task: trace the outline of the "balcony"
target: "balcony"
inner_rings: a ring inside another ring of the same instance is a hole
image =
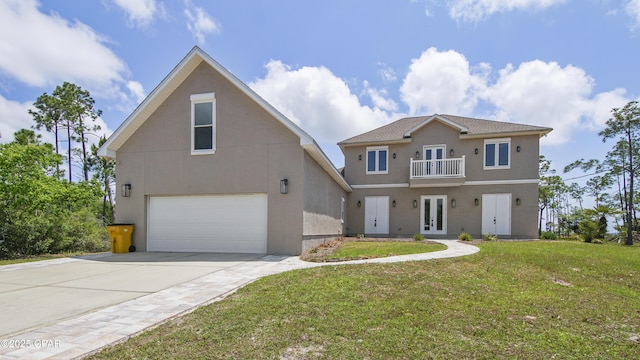
[[[410,187],[448,187],[459,186],[463,184],[465,180],[465,155],[460,158],[455,158],[435,160],[417,160],[411,159],[410,168],[410,179],[409,183]]]

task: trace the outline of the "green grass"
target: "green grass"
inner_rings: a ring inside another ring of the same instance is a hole
[[[327,257],[336,260],[346,260],[361,259],[385,257],[410,254],[423,253],[445,250],[447,246],[440,244],[432,244],[411,242],[393,241],[348,241],[342,243],[335,253]]]
[[[551,359],[635,359],[640,358],[640,344],[635,338],[640,335],[640,248],[555,241],[551,242],[500,242],[481,244],[481,253],[466,257],[406,263],[328,266],[283,273],[261,279],[243,288],[223,301],[206,306],[94,355],[94,359],[144,359],[153,358],[206,359],[211,358],[250,359],[354,359],[493,358]]]
[[[73,253],[49,254],[44,255],[21,258],[13,259],[8,259],[0,260],[0,266],[5,265],[16,264],[21,263],[34,262],[53,259],[69,257],[85,255],[90,254],[85,252],[77,252]]]

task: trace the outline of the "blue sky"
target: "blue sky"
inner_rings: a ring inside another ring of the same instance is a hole
[[[541,151],[558,171],[577,158],[602,158],[610,146],[597,137],[612,109],[640,97],[640,0],[371,0],[365,1],[347,0],[314,2],[289,0],[181,1],[136,0],[66,1],[2,0],[0,10],[0,142],[10,141],[14,131],[33,125],[27,111],[37,97],[65,81],[75,82],[91,92],[103,114],[100,120],[105,134],[111,133],[195,44],[199,46],[315,138],[337,167],[344,165],[337,142],[406,116],[444,113],[554,127],[554,131],[541,141]]]

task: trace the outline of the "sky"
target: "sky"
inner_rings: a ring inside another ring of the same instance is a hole
[[[0,142],[12,141],[14,131],[34,125],[28,111],[37,97],[68,80],[89,91],[102,111],[99,134],[110,135],[196,44],[317,140],[334,165],[341,167],[345,162],[337,142],[407,116],[449,114],[551,127],[555,130],[541,140],[541,152],[565,180],[583,174],[579,171],[562,175],[562,168],[577,159],[603,158],[613,144],[604,144],[598,135],[611,115],[611,109],[640,98],[640,0],[336,0],[314,1],[284,0],[112,0],[72,1],[0,0]]]

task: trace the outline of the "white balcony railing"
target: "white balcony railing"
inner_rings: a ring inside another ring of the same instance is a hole
[[[410,179],[424,179],[444,177],[465,177],[465,155],[460,158],[456,158],[435,160],[415,160],[411,157],[410,172]]]

